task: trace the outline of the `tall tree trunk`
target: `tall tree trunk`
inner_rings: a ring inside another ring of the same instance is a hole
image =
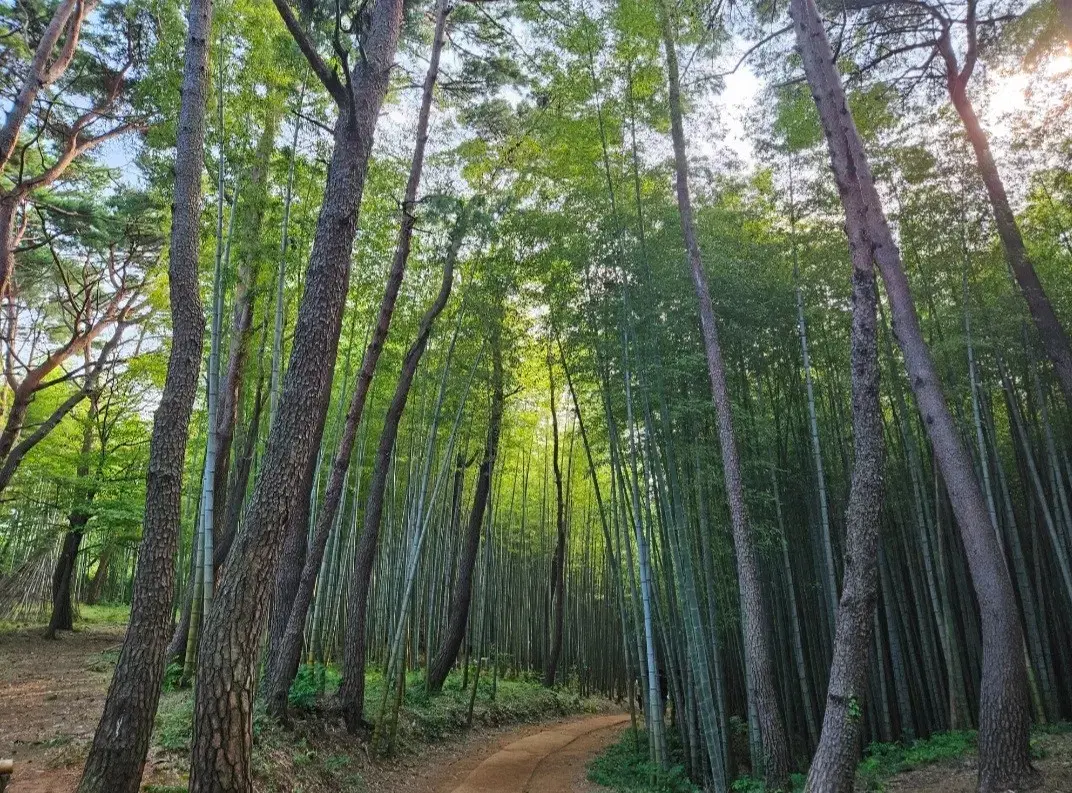
[[[239,262],[227,362],[219,389],[219,401],[216,426],[217,464],[213,486],[214,490],[215,516],[213,531],[216,547],[222,542],[231,508],[228,489],[234,469],[242,458],[236,456],[233,465],[229,464],[242,397],[242,389],[253,333],[253,317],[259,292],[258,283],[260,270],[266,251],[262,239],[263,221],[267,206],[270,166],[283,105],[278,96],[271,94],[266,99],[265,119],[242,200],[238,206],[236,219]]]
[[[562,473],[560,464],[558,415],[553,366],[553,358],[549,337],[547,355],[550,409],[552,428],[552,465],[556,494],[556,510],[555,514],[556,544],[552,559],[550,582],[550,593],[552,608],[551,631],[548,657],[545,662],[543,684],[548,687],[553,686],[555,681],[562,648],[565,606],[564,580],[565,576],[566,532],[564,510]]]
[[[854,124],[826,34],[814,0],[791,1],[807,77],[833,153],[832,162],[842,184],[855,184],[863,210],[864,231],[885,284],[893,316],[893,327],[922,416],[944,478],[960,531],[982,618],[983,659],[980,711],[979,787],[982,792],[1026,789],[1038,782],[1038,772],[1031,766],[1029,750],[1030,705],[1023,653],[1023,639],[1013,587],[969,456],[945,400],[932,358],[924,340],[898,249],[888,226],[859,134]],[[857,216],[847,208],[847,221]]]
[[[863,706],[869,675],[878,578],[878,529],[883,496],[884,454],[884,431],[879,396],[879,369],[876,314],[877,298],[872,244],[867,235],[865,222],[867,207],[858,185],[845,170],[835,166],[835,176],[844,206],[853,270],[851,350],[854,460],[846,518],[843,589],[837,614],[835,637],[822,731],[804,789],[810,793],[852,793],[859,754]],[[809,79],[814,71],[814,51],[803,45],[813,33],[804,0],[795,0],[791,6],[797,35]],[[831,157],[835,162],[845,154],[836,130],[826,128]]]
[[[191,793],[249,792],[252,788],[251,750],[254,682],[259,659],[258,651],[269,592],[276,573],[285,528],[293,510],[307,507],[298,500],[298,480],[320,445],[336,359],[357,220],[376,124],[387,90],[401,26],[402,0],[379,0],[370,8],[363,58],[358,60],[345,87],[312,52],[308,53],[340,106],[334,133],[334,147],[297,320],[289,367],[283,380],[277,412],[273,420],[262,467],[241,528],[229,555],[227,565],[202,637],[196,691],[190,786]],[[276,7],[308,51],[309,43],[283,0]]]
[[[485,513],[490,495],[491,481],[498,453],[504,405],[501,318],[496,317],[491,320],[492,377],[491,382],[492,396],[489,422],[483,458],[480,464],[469,518],[458,564],[458,570],[446,628],[443,632],[439,647],[428,669],[427,687],[431,691],[439,691],[455,662],[466,633],[472,594],[472,583]]]
[[[181,493],[189,422],[197,390],[204,326],[198,279],[202,171],[204,155],[205,106],[208,80],[208,38],[211,28],[212,0],[190,0],[181,100],[177,131],[169,265],[169,291],[172,319],[171,349],[161,402],[155,414],[150,444],[142,538],[134,578],[130,622],[78,789],[79,793],[135,793],[139,788],[152,728],[158,706],[172,615],[176,552],[181,520]]]
[[[951,100],[961,119],[974,152],[981,177],[985,186],[1007,262],[1026,302],[1044,348],[1052,362],[1068,407],[1072,410],[1072,344],[1044,289],[1028,253],[985,132],[966,91],[974,62],[974,52],[962,72],[959,68],[947,32],[940,45],[947,66],[947,86]],[[971,0],[967,21],[969,36],[975,37],[975,0]],[[1063,0],[1066,6],[1070,0]]]
[[[287,598],[281,605],[287,606],[277,647],[269,666],[266,694],[270,712],[278,718],[285,718],[288,691],[299,664],[305,625],[324,551],[340,506],[358,429],[377,364],[388,335],[395,306],[409,256],[416,219],[415,208],[421,178],[428,135],[428,126],[441,53],[445,38],[445,25],[449,7],[445,0],[438,0],[436,24],[430,60],[423,87],[415,147],[403,202],[401,222],[394,255],[380,306],[376,325],[364,354],[332,466],[329,480],[314,529],[312,540],[299,571],[293,598]],[[456,222],[447,256],[454,265],[467,224],[467,211],[463,208]]]
[[[745,662],[749,672],[749,702],[755,707],[760,726],[764,757],[764,779],[768,790],[776,791],[788,788],[790,758],[788,742],[780,709],[774,675],[769,616],[762,595],[757,554],[747,516],[741,468],[715,314],[695,228],[688,182],[688,166],[682,116],[679,72],[671,18],[665,0],[660,0],[660,15],[669,82],[669,103],[675,163],[676,189],[681,226],[692,280],[698,302],[708,369],[716,413],[726,489],[736,554],[745,650]]]
[[[339,691],[339,704],[349,732],[356,732],[363,726],[363,714],[366,660],[366,618],[369,590],[381,526],[385,491],[398,429],[418,366],[426,348],[433,324],[445,306],[450,295],[458,246],[454,245],[447,254],[439,293],[421,320],[416,338],[405,355],[399,380],[388,409],[375,460],[365,512],[364,524],[359,542],[347,600],[346,635],[344,639],[342,678]],[[400,613],[399,618],[405,620],[406,614]],[[440,0],[440,6],[445,8],[445,3]],[[393,681],[385,680],[385,686]]]

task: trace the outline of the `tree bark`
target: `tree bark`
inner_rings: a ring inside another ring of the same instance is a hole
[[[827,128],[827,117],[822,115],[836,180],[845,209],[845,225],[853,266],[853,314],[851,344],[854,462],[846,515],[846,538],[843,588],[837,613],[835,639],[822,730],[806,783],[808,793],[849,793],[853,792],[862,728],[863,703],[868,683],[878,579],[878,528],[883,495],[884,455],[883,421],[879,399],[879,371],[876,313],[877,300],[873,246],[866,230],[867,206],[858,184],[853,179],[853,168],[838,129]],[[814,62],[824,56],[811,45],[816,37],[815,18],[809,16],[804,0],[793,0],[791,9],[806,72],[810,80],[818,80],[821,73]],[[818,34],[826,36],[820,22]]]
[[[401,222],[394,255],[372,336],[365,351],[332,466],[323,502],[318,514],[311,544],[298,571],[293,596],[282,601],[281,626],[276,652],[270,656],[266,694],[269,710],[276,718],[285,719],[288,693],[299,664],[305,626],[325,548],[341,504],[355,440],[376,367],[388,335],[395,306],[408,261],[416,218],[414,211],[422,173],[433,96],[445,34],[445,25],[449,7],[444,0],[438,0],[436,24],[428,70],[424,82],[417,126],[417,138],[403,202]],[[455,260],[465,226],[464,209],[456,224],[448,257]]]
[[[346,634],[344,638],[342,678],[339,691],[339,706],[348,730],[353,734],[364,726],[363,711],[365,682],[366,620],[369,587],[378,544],[388,475],[398,430],[418,366],[426,348],[433,324],[445,306],[450,295],[458,247],[456,243],[447,254],[439,293],[421,320],[416,338],[409,348],[403,361],[401,373],[388,409],[370,482],[363,527],[359,541],[347,601]]]
[[[387,90],[401,26],[402,0],[379,0],[370,8],[362,57],[356,63],[345,88],[325,74],[340,109],[334,132],[334,147],[297,320],[289,367],[284,377],[277,412],[272,423],[263,464],[241,528],[230,551],[227,566],[202,637],[196,691],[190,786],[191,793],[246,793],[252,789],[251,751],[254,687],[267,599],[278,565],[284,531],[293,510],[307,507],[298,502],[298,480],[321,441],[337,352],[360,201],[367,174],[374,132]],[[288,6],[281,0],[276,4],[289,28],[295,22]],[[306,54],[318,74],[323,64],[313,51]],[[309,43],[300,30],[291,27],[304,51]]]
[[[494,318],[491,332],[492,364],[492,401],[484,453],[479,469],[469,519],[458,565],[457,577],[446,627],[441,638],[439,647],[429,667],[427,685],[429,690],[435,692],[440,690],[455,662],[466,633],[472,594],[473,577],[486,509],[490,494],[492,476],[498,452],[504,404],[502,349],[500,319]]]
[[[692,280],[698,303],[708,371],[716,414],[728,505],[730,510],[739,586],[750,704],[755,707],[763,744],[764,778],[768,791],[784,790],[789,786],[790,753],[783,719],[780,711],[773,667],[774,653],[771,641],[769,616],[762,595],[757,555],[747,515],[741,467],[715,313],[694,223],[688,180],[688,167],[682,115],[678,64],[671,21],[665,0],[660,0],[660,15],[669,82],[669,103],[676,175],[676,191],[682,232]]]
[[[181,519],[181,493],[189,422],[198,385],[204,327],[198,280],[202,168],[204,153],[205,104],[208,79],[208,38],[211,30],[212,0],[190,0],[188,26],[176,146],[169,267],[169,290],[172,319],[171,349],[161,402],[155,414],[150,444],[143,529],[134,580],[130,622],[102,714],[78,788],[78,793],[134,793],[138,791],[160,694],[172,614],[176,551]]]
[[[830,146],[842,152],[831,160],[842,184],[856,184],[867,237],[884,281],[893,316],[893,329],[903,355],[912,387],[957,519],[981,615],[983,654],[980,700],[979,789],[983,792],[1028,789],[1038,783],[1038,772],[1031,766],[1029,750],[1030,706],[1023,652],[1023,639],[1014,591],[969,455],[945,401],[934,363],[924,340],[897,246],[893,240],[859,135],[854,124],[826,34],[814,0],[792,0],[799,47],[806,66],[806,73]]]
[[[551,632],[548,655],[544,669],[543,684],[547,687],[554,686],[562,647],[565,605],[564,600],[564,576],[566,545],[566,532],[564,512],[562,474],[560,462],[557,405],[551,348],[549,339],[547,357],[549,384],[549,397],[552,428],[552,464],[556,493],[556,544],[552,559],[550,582],[550,593],[552,604]]]
[[[93,447],[96,414],[96,400],[94,398],[90,412],[85,421],[79,459],[76,469],[76,503],[69,516],[69,528],[64,537],[62,550],[57,562],[52,581],[52,614],[44,635],[45,639],[55,639],[57,630],[73,630],[72,580],[81,542],[90,517],[89,509],[96,492],[96,484],[89,481],[90,468],[89,460]]]

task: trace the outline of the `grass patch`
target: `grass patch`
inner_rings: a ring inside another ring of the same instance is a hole
[[[130,604],[103,604],[91,605],[81,604],[78,606],[76,624],[85,627],[101,627],[105,626],[118,627],[126,626],[130,616]]]
[[[679,743],[668,736],[671,766],[668,771],[660,772],[655,764],[649,760],[648,735],[642,730],[636,737],[630,730],[621,739],[595,758],[588,767],[588,779],[620,793],[699,793],[699,789],[688,779],[683,766],[683,752]]]
[[[872,743],[868,748],[858,768],[858,785],[867,791],[881,791],[884,787],[884,782],[894,775],[943,761],[962,757],[974,751],[977,743],[977,733],[973,730],[936,733],[927,738],[914,741],[908,744],[894,743]]]

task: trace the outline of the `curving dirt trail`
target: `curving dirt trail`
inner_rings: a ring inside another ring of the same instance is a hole
[[[613,739],[630,720],[625,714],[594,717],[558,725],[513,742],[480,763],[451,793],[574,793],[588,788],[584,780],[586,763]]]

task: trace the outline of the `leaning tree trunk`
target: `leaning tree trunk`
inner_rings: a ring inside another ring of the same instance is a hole
[[[764,757],[764,778],[768,791],[788,788],[790,757],[787,736],[779,705],[773,665],[775,656],[771,641],[769,616],[762,596],[757,554],[747,516],[741,467],[716,319],[692,214],[681,104],[679,72],[671,20],[665,0],[660,1],[660,15],[669,82],[669,104],[675,163],[677,197],[681,226],[692,279],[698,302],[706,356],[715,409],[736,555],[750,707],[754,707],[759,721]]]
[[[54,571],[52,582],[52,614],[44,635],[45,639],[55,639],[57,630],[73,630],[72,581],[81,542],[90,517],[90,506],[96,492],[96,483],[89,480],[90,469],[89,460],[93,447],[95,424],[97,413],[97,397],[93,394],[89,413],[85,421],[79,459],[76,469],[76,502],[69,516],[69,526],[63,540],[63,546]]]
[[[562,475],[559,450],[559,431],[557,413],[557,406],[551,348],[549,339],[547,358],[549,382],[549,394],[552,429],[552,465],[556,491],[556,544],[552,559],[550,583],[550,593],[552,605],[551,631],[548,655],[545,665],[543,683],[547,687],[553,686],[556,678],[558,665],[562,649],[565,607],[564,594],[566,535],[564,509]]]
[[[1026,303],[1045,350],[1053,365],[1067,405],[1072,409],[1072,345],[1040,280],[1026,248],[1015,214],[1011,206],[986,133],[967,94],[966,79],[951,75],[948,87],[952,102],[961,118],[975,154],[978,167],[993,211],[995,222],[1007,261]],[[1065,5],[1072,5],[1072,0],[1064,0]]]
[[[285,719],[288,693],[299,664],[305,625],[326,546],[341,503],[357,433],[376,367],[388,335],[395,306],[409,256],[416,219],[414,211],[421,179],[434,91],[445,34],[445,25],[449,7],[445,0],[438,0],[436,26],[428,70],[425,78],[417,126],[417,137],[403,202],[401,222],[395,250],[376,324],[364,354],[321,506],[310,543],[297,577],[293,596],[284,600],[281,618],[282,629],[275,644],[277,651],[271,656],[267,678],[266,694],[269,710],[276,718]],[[456,224],[448,256],[455,258],[465,226],[464,209]]]
[[[491,319],[494,324],[491,332],[492,364],[492,401],[484,455],[480,465],[464,542],[458,564],[458,571],[447,623],[438,650],[429,666],[427,686],[430,691],[439,691],[456,660],[466,632],[472,595],[473,578],[485,512],[489,500],[492,476],[497,456],[501,431],[504,403],[502,349],[500,318]]]
[[[442,283],[437,297],[421,319],[416,338],[404,357],[400,377],[387,412],[370,481],[363,528],[359,541],[347,599],[346,630],[343,645],[343,666],[338,701],[347,728],[352,733],[359,731],[364,723],[363,714],[366,662],[366,620],[369,590],[379,539],[387,480],[398,430],[416,372],[427,345],[433,324],[445,306],[450,295],[458,246],[453,244],[445,259]],[[385,686],[393,685],[393,681],[385,679]]]
[[[371,7],[363,54],[345,87],[310,50],[317,71],[328,83],[339,105],[331,161],[293,341],[290,363],[285,375],[261,470],[246,512],[246,518],[232,546],[212,611],[203,630],[196,690],[190,785],[191,793],[247,792],[253,789],[251,760],[254,684],[259,662],[259,647],[269,593],[277,569],[285,527],[292,510],[306,506],[298,503],[298,481],[320,444],[329,401],[358,214],[378,116],[387,91],[401,25],[402,0],[380,0]],[[303,36],[287,5],[281,0],[276,6],[295,35]]]
[[[258,283],[261,264],[267,252],[262,238],[263,222],[267,206],[270,168],[282,106],[278,96],[271,94],[266,99],[266,115],[242,202],[236,209],[237,238],[239,259],[227,363],[218,391],[217,421],[215,426],[217,461],[213,485],[215,506],[213,531],[215,548],[219,546],[224,535],[231,506],[228,501],[232,470],[239,462],[237,455],[233,465],[229,465],[243,393],[242,389],[253,333],[253,317],[259,292]]]
[[[883,420],[879,400],[879,371],[876,318],[877,297],[872,246],[866,227],[867,203],[851,172],[840,164],[848,160],[847,146],[839,128],[830,127],[822,116],[836,180],[845,207],[845,223],[853,264],[853,312],[851,344],[854,462],[847,509],[843,589],[837,614],[834,645],[822,731],[804,789],[810,793],[852,793],[862,728],[862,705],[868,683],[877,589],[879,519],[883,496],[884,452]],[[793,0],[792,12],[808,78],[815,72],[814,51],[803,44],[814,33],[803,0]]]
[[[181,521],[181,493],[189,422],[197,390],[204,328],[198,281],[202,168],[204,155],[205,106],[208,80],[208,38],[211,30],[212,0],[191,0],[177,133],[169,269],[169,290],[172,318],[171,350],[161,401],[155,415],[150,444],[143,529],[134,581],[130,622],[101,717],[78,788],[79,793],[135,793],[139,788],[150,737],[157,709],[164,670],[164,656],[169,637],[175,574],[175,556]]]
[[[1023,651],[1023,638],[1012,582],[966,447],[948,408],[933,361],[924,340],[897,246],[892,237],[862,144],[851,115],[825,30],[814,0],[793,0],[793,11],[806,72],[825,129],[836,130],[831,146],[840,143],[845,156],[831,161],[844,183],[857,184],[863,207],[864,229],[885,284],[893,316],[893,325],[922,418],[932,443],[958,524],[979,607],[982,625],[983,657],[980,697],[979,788],[983,792],[1027,789],[1038,783],[1038,772],[1031,766],[1029,748],[1030,705]]]

